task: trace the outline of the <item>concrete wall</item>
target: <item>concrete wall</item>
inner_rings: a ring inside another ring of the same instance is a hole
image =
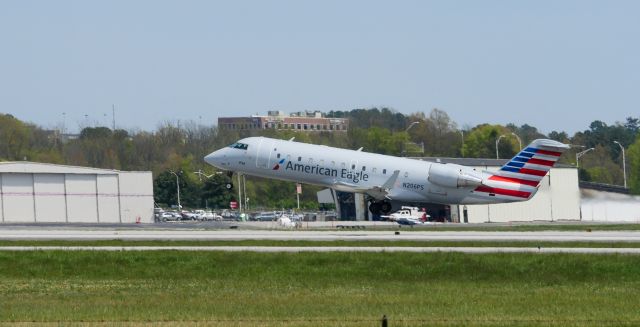
[[[74,167],[53,166],[51,170],[41,164],[22,164],[17,171],[32,171],[28,173],[20,172],[11,172],[10,164],[3,164],[0,174],[0,222],[13,223],[45,222],[134,223],[138,221],[142,223],[153,223],[153,187],[152,174],[148,172],[122,172],[105,170],[77,169],[83,173],[71,173]]]

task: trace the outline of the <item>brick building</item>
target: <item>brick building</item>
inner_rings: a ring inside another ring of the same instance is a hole
[[[289,130],[294,130],[310,132],[319,131],[335,132],[336,131],[348,131],[349,120],[345,118],[326,118],[320,111],[310,112],[300,112],[287,115],[280,111],[269,111],[266,116],[234,117],[218,117],[218,127],[222,129],[231,130],[262,130],[266,129]]]

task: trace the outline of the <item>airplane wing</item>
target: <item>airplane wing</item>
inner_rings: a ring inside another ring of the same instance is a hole
[[[400,173],[400,170],[395,170],[388,180],[381,186],[376,186],[365,188],[359,185],[340,181],[335,181],[332,187],[338,190],[348,192],[363,193],[368,195],[377,200],[382,200],[387,198],[389,191],[393,188]]]

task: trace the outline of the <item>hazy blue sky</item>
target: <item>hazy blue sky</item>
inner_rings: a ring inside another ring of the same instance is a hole
[[[482,123],[530,123],[544,132],[555,130],[575,131],[586,129],[591,121],[599,119],[611,124],[628,116],[640,117],[640,1],[226,1],[14,1],[0,0],[0,111],[50,128],[61,123],[66,112],[66,127],[77,130],[88,114],[90,122],[110,122],[111,104],[116,104],[117,126],[152,130],[162,121],[191,120],[214,123],[218,116],[246,115],[275,110],[293,111],[319,109],[324,111],[387,106],[404,113],[443,108],[460,126]]]

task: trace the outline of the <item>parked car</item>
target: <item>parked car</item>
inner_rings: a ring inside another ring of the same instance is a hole
[[[211,211],[206,211],[202,217],[202,220],[211,221],[218,221],[222,220],[222,216],[216,214]]]
[[[221,215],[224,220],[237,220],[237,216],[236,213],[226,210],[222,212]]]
[[[164,222],[169,221],[174,221],[178,219],[173,213],[169,212],[164,212],[160,214],[159,219],[159,220]]]
[[[278,217],[275,212],[261,212],[255,216],[255,220],[260,221],[275,221]]]
[[[193,217],[191,217],[195,220],[204,220],[205,211],[203,210],[194,210],[193,213]]]
[[[199,220],[200,218],[200,214],[199,216],[196,212],[186,211],[182,211],[182,220]]]

